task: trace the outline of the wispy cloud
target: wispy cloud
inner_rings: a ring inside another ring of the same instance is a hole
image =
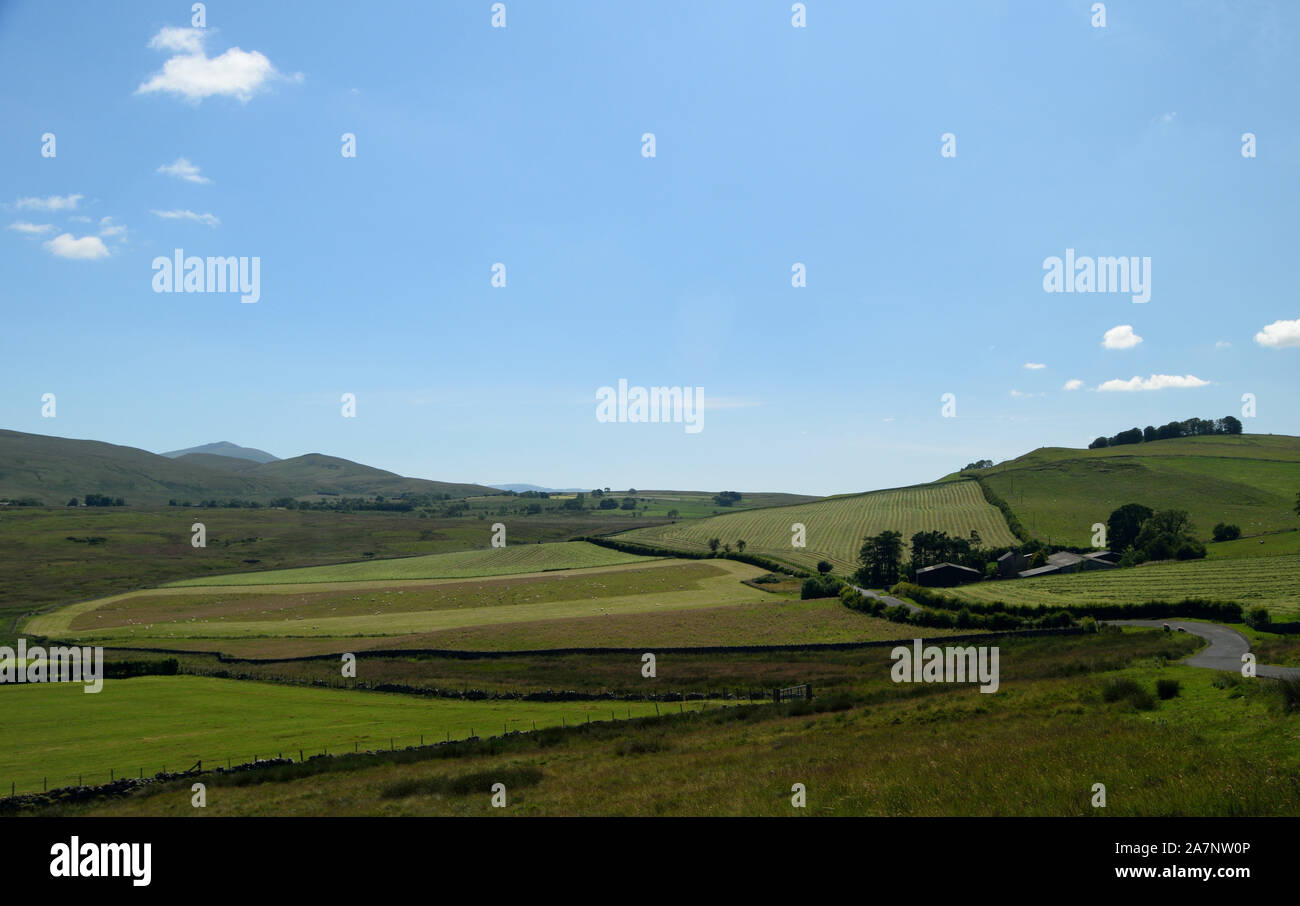
[[[189,220],[201,223],[214,228],[220,224],[219,218],[210,213],[199,213],[186,209],[181,210],[154,210],[150,212],[161,218]]]
[[[150,40],[148,47],[155,49],[193,54],[202,52],[204,36],[203,31],[197,28],[175,27],[164,27]]]
[[[110,252],[98,236],[87,236],[80,238],[76,238],[69,233],[64,233],[44,243],[45,248],[58,257],[79,260],[93,260],[108,256]]]
[[[1101,391],[1118,391],[1122,392],[1193,388],[1207,386],[1209,382],[1192,375],[1179,376],[1174,375],[1153,374],[1146,378],[1136,376],[1128,380],[1114,379],[1102,383],[1097,389]]]
[[[1072,391],[1081,389],[1085,383],[1080,379],[1070,379],[1065,382],[1062,389],[1066,391]]]
[[[1044,363],[1040,363],[1026,362],[1023,366],[1024,369],[1031,370],[1041,370],[1047,367]]]
[[[64,196],[32,197],[19,198],[14,205],[18,210],[37,210],[51,212],[56,212],[76,209],[78,203],[84,196],[80,194],[71,194]]]
[[[24,234],[33,235],[40,235],[48,232],[54,229],[53,225],[49,224],[36,224],[24,221],[17,221],[10,224],[7,228]]]
[[[183,180],[200,184],[207,184],[211,182],[209,178],[201,175],[199,167],[184,157],[180,157],[171,164],[159,166],[156,172],[171,176]]]
[[[1271,348],[1278,348],[1300,346],[1300,319],[1294,320],[1278,320],[1266,326],[1255,335],[1254,339],[1257,344]]]
[[[166,93],[197,103],[212,96],[229,96],[246,103],[273,80],[282,79],[301,81],[303,75],[286,76],[279,72],[265,55],[257,51],[247,52],[238,47],[232,47],[215,57],[208,57],[204,48],[205,30],[168,27],[158,32],[149,42],[150,48],[176,53],[165,61],[160,71],[138,86],[136,94]]]
[[[100,222],[100,226],[99,235],[105,237],[112,237],[116,236],[124,239],[127,228],[123,225],[113,223],[113,218],[105,215]]]

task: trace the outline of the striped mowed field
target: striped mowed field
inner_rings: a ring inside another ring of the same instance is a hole
[[[987,503],[975,481],[963,480],[867,493],[790,506],[740,511],[700,520],[643,528],[620,534],[617,538],[684,551],[707,551],[710,537],[735,547],[738,540],[745,540],[746,552],[759,554],[809,568],[824,558],[843,572],[857,568],[857,555],[864,538],[888,529],[902,532],[905,544],[916,531],[939,530],[964,538],[977,531],[984,546],[1010,545],[1017,542],[998,509]],[[793,524],[802,524],[806,530],[806,548],[792,547]]]

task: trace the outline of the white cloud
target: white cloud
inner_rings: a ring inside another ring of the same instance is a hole
[[[91,260],[109,256],[108,250],[100,238],[96,236],[87,236],[79,239],[74,237],[69,233],[64,233],[44,243],[45,247],[53,254],[59,257],[70,259]]]
[[[165,27],[149,41],[149,48],[194,54],[202,51],[204,32],[196,28],[172,27]]]
[[[1229,348],[1232,346],[1231,342],[1227,341],[1216,341],[1214,349]]]
[[[1063,385],[1063,390],[1070,391],[1081,389],[1083,386],[1083,381],[1079,379],[1070,379]]]
[[[88,223],[92,222],[92,218],[82,215],[72,215],[68,217],[69,221],[73,222]]]
[[[200,184],[208,184],[212,180],[201,175],[200,168],[183,157],[179,157],[173,164],[159,166],[157,173],[162,173],[183,180]]]
[[[37,210],[53,212],[76,209],[78,203],[84,196],[77,194],[70,194],[66,196],[32,197],[19,198],[15,205],[18,210]]]
[[[153,215],[166,219],[182,219],[195,221],[215,228],[220,222],[218,218],[210,213],[198,213],[187,210],[152,210]]]
[[[1206,386],[1210,383],[1192,375],[1179,376],[1175,375],[1162,375],[1152,374],[1146,379],[1136,376],[1129,380],[1113,379],[1102,383],[1097,389],[1101,391],[1144,391],[1174,388],[1193,388]]]
[[[1266,326],[1255,335],[1254,339],[1259,345],[1272,348],[1280,348],[1294,346],[1300,346],[1300,319],[1294,320],[1278,320]]]
[[[1038,393],[1022,392],[1016,389],[1012,389],[1010,392],[1010,397],[1021,399],[1039,396],[1043,396],[1043,393]]]
[[[1104,348],[1116,350],[1129,349],[1143,342],[1143,338],[1135,334],[1131,325],[1120,325],[1105,331],[1102,344]]]
[[[22,221],[17,221],[8,225],[8,229],[31,235],[39,235],[48,232],[54,228],[52,224],[38,224]]]
[[[238,47],[232,47],[216,57],[208,57],[203,47],[204,34],[197,29],[164,28],[149,42],[152,48],[177,52],[164,62],[162,69],[137,88],[137,94],[169,93],[196,103],[210,96],[230,96],[246,103],[271,80],[285,78],[263,54],[257,51],[247,52]],[[290,79],[300,81],[303,75],[297,74]]]
[[[107,237],[119,236],[123,236],[127,229],[124,225],[114,224],[112,217],[104,216],[100,222],[100,226],[99,235]]]
[[[1043,363],[1037,363],[1027,362],[1022,366],[1026,369],[1031,370],[1038,370],[1045,369],[1046,365]]]

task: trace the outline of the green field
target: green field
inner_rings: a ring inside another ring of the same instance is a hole
[[[1009,506],[1032,536],[1059,544],[1090,545],[1093,523],[1104,522],[1113,510],[1127,503],[1140,503],[1155,510],[1171,508],[1189,511],[1198,537],[1208,541],[1216,522],[1236,523],[1246,536],[1298,527],[1300,522],[1293,508],[1300,485],[1300,438],[1286,436],[1244,435],[1191,437],[1091,450],[1044,448],[977,473]]]
[[[651,558],[627,554],[583,542],[565,542],[549,544],[517,545],[407,558],[365,561],[323,566],[206,577],[169,583],[167,587],[303,584],[386,580],[401,580],[484,577],[607,566],[636,562],[650,562]]]
[[[815,660],[822,672],[834,666],[837,674],[813,678],[819,697],[811,704],[706,710],[644,722],[596,724],[466,748],[458,757],[402,764],[376,762],[322,774],[277,777],[250,785],[212,777],[205,815],[596,815],[877,816],[1014,815],[1097,816],[1090,802],[1094,783],[1106,784],[1108,816],[1300,815],[1300,755],[1294,743],[1300,714],[1284,714],[1269,681],[1231,683],[1212,671],[1177,665],[1199,642],[1186,636],[1147,630],[1049,639],[1001,640],[1002,694],[986,695],[965,684],[910,685],[891,683],[887,650],[824,653]],[[192,816],[187,780],[134,796],[63,807],[61,814]],[[1106,702],[1101,693],[1105,683],[1130,679],[1150,692],[1159,678],[1179,682],[1178,695],[1140,710],[1127,701]],[[510,808],[493,810],[485,791],[491,775],[533,769],[536,783],[511,791]],[[807,809],[791,808],[791,784],[806,784]],[[450,780],[463,781],[418,795],[399,793]]]
[[[244,640],[334,640],[327,650],[349,650],[361,639],[361,647],[389,646],[430,633],[527,623],[536,624],[582,617],[608,618],[632,614],[664,614],[674,611],[773,601],[773,595],[743,583],[764,571],[740,562],[636,558],[636,562],[582,570],[473,579],[381,580],[283,585],[197,586],[158,588],[80,603],[29,619],[25,630],[37,636],[135,646],[168,648],[183,640],[206,640],[205,650],[230,650],[227,645]]]
[[[813,503],[740,512],[701,520],[644,528],[621,534],[617,538],[685,551],[707,551],[709,538],[717,537],[734,548],[738,539],[746,542],[746,553],[757,553],[809,568],[823,558],[842,571],[855,570],[857,555],[865,537],[887,529],[901,531],[905,540],[922,530],[941,530],[965,538],[975,529],[986,546],[1009,545],[1017,541],[1007,528],[1000,512],[986,502],[975,481],[953,481],[944,483],[827,499]],[[806,527],[806,548],[793,549],[791,524],[800,523]]]
[[[1238,602],[1245,607],[1264,605],[1280,620],[1300,619],[1300,554],[1278,556],[1153,563],[1132,568],[1087,572],[1018,580],[983,582],[944,591],[948,594],[967,600],[988,603],[999,601],[1020,605],[1113,605],[1154,601],[1177,602],[1189,597]]]
[[[742,499],[730,506],[720,506],[712,499],[715,492],[636,489],[635,494],[614,490],[604,496],[620,504],[616,509],[597,510],[601,498],[588,492],[584,496],[585,513],[636,525],[644,519],[678,519],[701,518],[749,508],[778,506],[815,501],[819,497],[786,493],[742,493]],[[488,496],[465,498],[463,502],[468,508],[468,515],[501,516],[523,513],[529,505],[539,506],[543,514],[563,514],[565,502],[575,499],[578,494],[554,492],[547,498],[536,498]],[[624,510],[621,504],[629,495],[635,499],[635,508]]]
[[[14,618],[23,613],[182,579],[242,572],[249,576],[268,569],[437,553],[487,548],[491,539],[490,521],[462,518],[420,518],[416,515],[378,512],[346,513],[272,509],[136,508],[37,508],[0,506],[0,644],[14,640]],[[582,515],[522,517],[509,523],[509,540],[528,544],[566,540],[578,535],[617,530],[627,521],[589,513]],[[207,525],[207,548],[193,548],[189,529],[196,521]]]
[[[1300,554],[1300,530],[1290,530],[1255,536],[1245,537],[1232,541],[1210,543],[1206,545],[1208,559],[1226,559],[1268,557],[1290,554]]]
[[[80,773],[86,785],[108,782],[111,769],[118,777],[187,769],[201,759],[207,767],[279,756],[298,758],[299,748],[305,755],[385,748],[418,745],[422,733],[426,742],[501,734],[505,729],[518,730],[591,720],[609,720],[612,706],[621,719],[656,713],[653,703],[464,701],[291,686],[189,676],[108,680],[99,694],[86,694],[78,684],[13,685],[0,689],[0,705],[5,716],[5,733],[0,735],[0,783],[14,783],[18,792],[41,791],[43,777],[51,787],[76,784]]]

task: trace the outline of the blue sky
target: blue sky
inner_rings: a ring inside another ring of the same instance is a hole
[[[205,29],[192,30],[188,2],[52,5],[0,1],[0,274],[0,426],[161,451],[225,439],[287,456],[320,451],[425,478],[553,485],[847,492],[930,480],[981,457],[1001,460],[1043,445],[1084,446],[1094,435],[1192,417],[1240,416],[1244,392],[1257,399],[1247,432],[1300,434],[1300,309],[1295,278],[1300,4],[1108,2],[1104,29],[1091,26],[1091,2],[807,3],[807,27],[791,27],[791,2],[506,2],[506,28],[492,28],[490,1],[427,4],[207,3]],[[704,387],[704,429],[596,421],[596,390],[624,378],[632,385]],[[1151,301],[1140,305],[1121,293],[1051,294],[1043,291],[1044,259],[1074,254],[1151,258]],[[219,293],[155,294],[153,259],[185,255],[260,257],[260,301]],[[1105,349],[1106,331],[1127,326],[1142,341]],[[1099,390],[1138,377],[1137,386],[1185,383],[1156,389]],[[790,286],[794,262],[807,266],[807,287]],[[356,394],[356,418],[341,416],[340,396]],[[56,418],[42,418],[42,394],[56,394]],[[491,286],[493,263],[506,264],[506,288]],[[342,133],[356,135],[356,158],[341,155]],[[956,396],[956,418],[941,417],[943,394]],[[942,134],[955,134],[956,157],[941,156]],[[1256,157],[1242,157],[1244,132],[1256,135]],[[56,156],[42,156],[43,134],[54,133]],[[642,156],[645,132],[655,133],[655,157]]]

